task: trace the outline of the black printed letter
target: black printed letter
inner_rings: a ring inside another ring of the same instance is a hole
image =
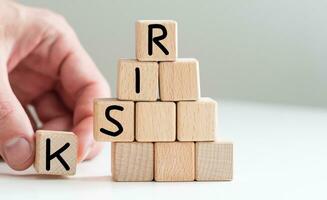
[[[152,24],[148,25],[148,55],[152,55],[153,53],[153,43],[154,43],[167,55],[169,54],[168,50],[160,43],[160,40],[162,40],[166,38],[167,36],[167,30],[163,25],[159,24]],[[163,35],[159,36],[153,38],[153,29],[156,29],[154,28],[161,29],[163,33],[161,34]]]
[[[107,135],[115,137],[119,135],[123,132],[123,128],[121,124],[115,119],[110,116],[110,111],[113,110],[117,110],[122,111],[125,109],[121,106],[115,105],[111,105],[106,108],[105,113],[106,119],[111,122],[117,126],[118,130],[115,132],[110,131],[103,128],[100,129],[100,133],[101,132]]]
[[[135,70],[135,90],[138,95],[140,92],[140,71],[139,67],[136,67]]]
[[[71,169],[70,168],[68,164],[66,162],[61,156],[60,154],[66,150],[70,145],[70,143],[67,143],[55,152],[56,153],[50,154],[51,146],[51,141],[48,137],[46,140],[46,169],[48,172],[51,168],[50,164],[52,159],[57,158],[67,171]]]

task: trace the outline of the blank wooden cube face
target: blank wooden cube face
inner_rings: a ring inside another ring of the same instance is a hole
[[[124,141],[134,141],[134,102],[128,101],[117,101],[116,99],[112,99],[108,98],[109,99],[96,99],[94,103],[94,136],[95,140],[100,141],[109,141],[113,142]]]
[[[136,140],[141,142],[162,141],[175,141],[176,137],[176,107],[175,103],[171,102],[136,102]]]
[[[196,180],[201,181],[205,181],[214,180],[219,181],[232,180],[233,176],[233,144],[226,142],[196,142]]]
[[[40,130],[36,132],[36,148],[35,161],[34,165],[35,169],[39,174],[60,175],[74,175],[76,171],[77,159],[77,137],[74,133],[70,132],[54,131]]]
[[[177,22],[170,20],[140,20],[136,22],[136,56],[138,60],[143,61],[174,61],[177,57]]]
[[[199,99],[200,95],[199,67],[197,59],[179,59],[174,62],[160,62],[159,67],[160,99],[163,101],[174,101],[191,100],[195,100]]]
[[[159,80],[158,73],[158,62],[139,62],[135,60],[129,59],[120,59],[118,66],[118,74],[117,95],[118,99],[124,100],[143,101],[156,101],[158,98],[159,91],[158,78]]]
[[[193,181],[195,177],[195,157],[194,142],[173,142],[171,143],[155,143],[155,181]]]
[[[209,98],[202,98],[197,101],[187,101],[183,102],[183,101],[177,103],[177,139],[180,141],[214,141],[215,137],[217,119],[217,103],[213,100]]]
[[[131,143],[112,143],[111,155],[112,172],[113,180],[118,181],[151,181],[153,180],[154,154],[153,143],[141,143],[133,142]]]

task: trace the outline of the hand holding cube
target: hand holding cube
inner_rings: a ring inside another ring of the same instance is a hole
[[[199,71],[199,62],[195,59],[177,59],[177,23],[170,20],[141,20],[136,23],[136,59],[120,59],[118,63],[117,99],[109,98],[95,99],[94,104],[94,138],[98,141],[113,142],[111,154],[112,164],[112,176],[115,181],[182,181],[231,180],[233,175],[233,144],[226,142],[214,142],[216,130],[217,103],[209,98],[201,98]],[[76,139],[73,134],[61,132],[55,134],[45,131],[38,131],[37,136],[37,150],[35,168],[39,173],[48,174],[71,175],[75,173],[76,163]]]

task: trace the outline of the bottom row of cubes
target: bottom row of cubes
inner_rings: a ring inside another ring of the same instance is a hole
[[[112,143],[111,156],[111,167],[113,180],[118,181],[195,181],[193,180],[202,181],[219,181],[232,180],[233,174],[233,144],[228,142],[167,142],[149,143],[131,142],[119,143]]]

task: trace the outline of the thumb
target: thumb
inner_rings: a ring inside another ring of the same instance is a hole
[[[20,103],[14,94],[10,86],[7,73],[7,67],[6,67],[0,63],[0,154],[7,164],[12,168],[16,170],[23,170],[29,167],[33,163],[34,159],[34,132],[32,126],[28,117],[25,111]]]

